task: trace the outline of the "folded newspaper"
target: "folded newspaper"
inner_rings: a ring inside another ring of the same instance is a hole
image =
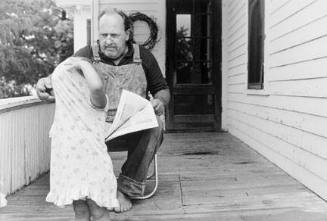
[[[142,130],[158,127],[157,119],[152,106],[150,102],[146,99],[136,94],[126,90],[123,90],[121,96],[115,117],[113,122],[110,126],[108,123],[108,129],[106,135],[106,141],[110,140],[122,135]]]

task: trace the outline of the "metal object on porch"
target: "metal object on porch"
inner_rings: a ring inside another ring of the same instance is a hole
[[[152,164],[153,162],[153,170],[151,174],[147,176],[147,181],[153,178],[154,176],[155,180],[155,184],[151,191],[143,196],[136,197],[132,197],[132,199],[136,199],[140,200],[147,199],[153,196],[155,193],[157,189],[159,181],[158,176],[158,169],[157,154],[155,154],[154,158]]]
[[[150,188],[146,188],[150,186],[147,185],[145,188],[145,194],[142,196],[135,196],[130,198],[132,199],[141,200],[150,198],[154,195],[157,190],[159,182],[158,173],[158,158],[157,153],[156,153],[151,163],[152,165],[153,163],[153,170],[150,175],[147,175],[146,183],[146,184],[148,183],[147,181],[153,180],[151,179],[154,178],[154,187],[153,187],[148,190]],[[108,151],[110,152],[123,152],[127,151],[127,149],[122,147],[118,148],[117,148],[110,150]]]

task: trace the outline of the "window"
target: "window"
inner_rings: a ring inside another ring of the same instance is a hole
[[[248,39],[248,89],[263,89],[264,75],[264,40],[265,36],[264,29],[264,0],[249,0],[248,3],[249,14],[248,15],[248,28],[249,32]]]
[[[214,40],[213,29],[213,9],[212,5],[215,0],[176,0],[176,7],[174,8],[175,18],[175,28],[174,32],[175,38],[175,43],[174,62],[176,70],[176,84],[206,84],[208,85],[213,83],[213,44]]]

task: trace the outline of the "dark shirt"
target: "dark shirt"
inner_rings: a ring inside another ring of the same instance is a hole
[[[159,91],[165,89],[169,89],[166,81],[163,77],[162,73],[156,60],[152,53],[148,50],[140,46],[140,57],[142,60],[142,66],[144,70],[146,76],[147,82],[147,90],[153,95]],[[127,54],[120,60],[118,66],[134,63],[133,62],[133,58],[134,50],[132,46],[133,45],[129,45]],[[91,59],[93,58],[93,54],[91,46],[86,46],[77,51],[73,56],[84,57]],[[116,65],[113,60],[104,56],[99,50],[99,55],[101,59],[101,62],[111,65]]]

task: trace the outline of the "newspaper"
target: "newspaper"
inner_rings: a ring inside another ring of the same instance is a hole
[[[106,141],[110,140],[122,135],[142,130],[158,127],[157,119],[152,106],[150,102],[146,99],[136,94],[126,90],[123,90],[121,96],[115,117],[113,122],[108,129],[108,131],[106,134]]]

